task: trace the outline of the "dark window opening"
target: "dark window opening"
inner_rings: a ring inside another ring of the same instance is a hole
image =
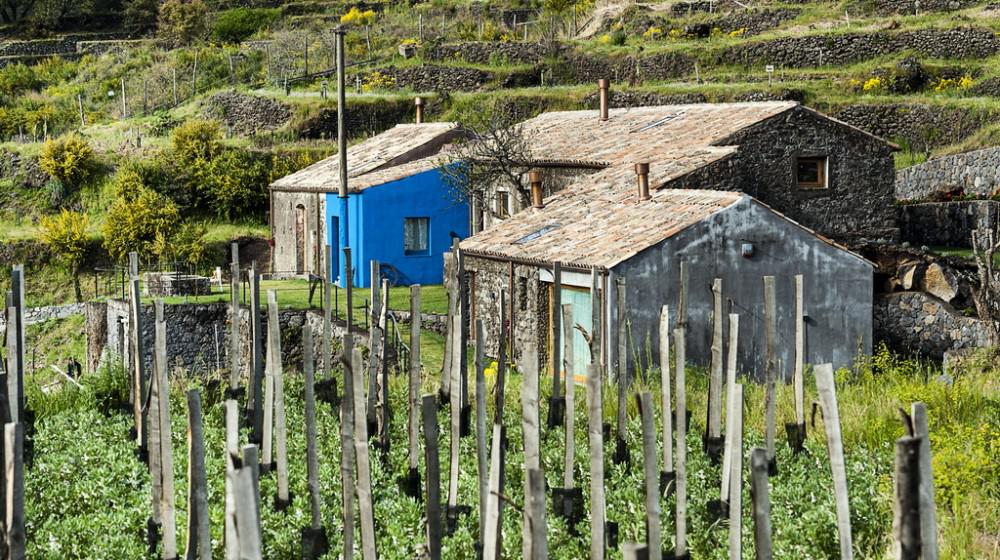
[[[526,311],[528,304],[528,279],[524,277],[520,277],[518,280],[518,293],[519,307],[520,311]]]
[[[796,180],[798,188],[807,189],[824,189],[828,187],[827,180],[827,157],[799,157],[796,162]]]
[[[404,218],[404,253],[407,255],[424,255],[429,254],[430,250],[429,237],[429,218],[424,217]]]
[[[510,193],[507,191],[496,191],[496,215],[501,218],[507,218],[510,214]]]

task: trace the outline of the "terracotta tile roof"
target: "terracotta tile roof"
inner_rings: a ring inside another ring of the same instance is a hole
[[[359,188],[366,188],[360,185],[372,186],[369,181],[359,179],[366,175],[380,170],[401,159],[406,159],[407,155],[436,142],[440,142],[443,136],[452,134],[458,127],[457,123],[402,124],[348,148],[349,189],[356,190],[353,179],[358,179]],[[335,155],[275,181],[271,185],[272,189],[281,190],[337,192],[339,184],[339,157]],[[401,178],[397,172],[389,177]],[[420,165],[413,169],[427,170]]]
[[[734,103],[672,105],[611,110],[607,121],[599,121],[599,112],[594,110],[553,112],[544,113],[521,124],[522,129],[533,149],[533,157],[539,160],[574,162],[599,162],[605,165],[637,161],[662,162],[664,152],[683,153],[717,145],[740,130],[797,107],[797,102],[746,102]]]
[[[627,181],[623,176],[622,166],[617,166],[588,177],[586,182],[571,186],[546,200],[546,208],[525,210],[502,222],[461,242],[461,248],[471,253],[542,263],[561,262],[568,266],[610,268],[718,212],[734,204],[747,195],[726,191],[663,189],[652,192],[652,200],[639,202],[634,170]],[[682,173],[702,166],[701,157],[725,157],[725,152],[675,159],[670,162],[674,170],[658,173],[658,184],[666,174]]]
[[[440,167],[442,163],[441,153],[398,165],[383,168],[362,175],[349,181],[349,192],[358,192],[373,187],[393,182]]]

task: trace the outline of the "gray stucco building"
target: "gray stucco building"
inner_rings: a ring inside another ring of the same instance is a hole
[[[722,279],[724,314],[740,314],[739,370],[760,379],[764,373],[763,276],[775,276],[779,359],[782,375],[789,378],[793,362],[795,321],[802,320],[806,330],[806,362],[848,366],[872,345],[873,264],[816,231],[846,240],[894,238],[892,145],[794,103],[738,103],[732,104],[653,107],[609,112],[604,120],[596,110],[544,114],[526,123],[540,166],[587,166],[592,170],[537,204],[461,242],[468,277],[472,319],[483,318],[489,354],[496,355],[500,290],[508,292],[517,355],[526,343],[539,346],[543,365],[554,342],[551,333],[554,262],[563,266],[561,302],[574,304],[574,322],[590,326],[591,271],[598,271],[603,331],[601,359],[605,366],[618,363],[617,279],[625,279],[625,316],[630,332],[628,364],[647,368],[658,353],[658,315],[662,304],[671,307],[671,328],[676,325],[681,261],[688,264],[687,356],[690,364],[709,364],[713,278]],[[797,319],[794,310],[794,275],[804,275],[805,315]],[[578,373],[589,358],[581,337],[575,334],[575,369]],[[648,164],[648,193],[638,186],[636,163]]]

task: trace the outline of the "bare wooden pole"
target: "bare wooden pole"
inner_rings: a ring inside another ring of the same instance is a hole
[[[725,448],[721,473],[722,483],[721,487],[722,491],[721,499],[724,503],[729,501],[729,495],[731,468],[733,457],[735,436],[728,420],[728,415],[733,414],[732,403],[735,399],[734,392],[736,387],[738,342],[739,336],[739,315],[732,312],[729,316],[729,352],[727,356],[726,392],[727,414],[727,426],[725,436]],[[742,414],[742,408],[739,413]]]
[[[728,488],[727,494],[729,522],[729,560],[742,560],[742,488],[743,460],[743,384],[735,384],[730,394],[731,404],[729,409],[732,419],[727,428],[727,436],[731,431],[730,446],[731,461],[729,465]]]
[[[573,311],[572,304],[566,304],[561,307],[562,314],[563,340],[564,345],[563,360],[566,384],[565,397],[565,445],[563,487],[568,490],[574,488],[575,437],[575,369],[573,347],[574,328],[573,323]]]
[[[839,415],[832,364],[820,364],[815,367],[816,384],[822,410],[833,477],[841,556],[841,560],[852,560],[853,554],[847,479]]]
[[[723,359],[723,332],[724,320],[722,300],[722,282],[721,278],[715,278],[712,285],[713,303],[712,323],[713,327],[709,389],[707,430],[705,436],[705,450],[713,462],[717,464],[722,456],[724,444],[721,431],[722,407]]]
[[[266,359],[263,416],[262,445],[261,449],[262,459],[261,469],[263,473],[269,473],[274,466],[273,448],[274,438],[275,392],[276,384],[275,379],[277,371],[280,367],[280,325],[276,294],[272,289],[267,291],[268,317],[267,353]]]
[[[239,248],[237,243],[231,243],[231,277],[230,340],[230,371],[229,388],[233,393],[233,398],[237,398],[235,392],[239,386],[240,370],[240,354],[241,350],[239,329],[240,319],[240,304],[239,300],[240,290]]]
[[[156,303],[155,345],[156,349],[155,353],[156,395],[157,409],[152,413],[158,416],[159,441],[155,442],[158,447],[160,473],[155,474],[160,480],[161,491],[158,504],[162,529],[162,558],[169,560],[177,559],[176,526],[172,446],[169,401],[169,383],[166,346],[166,323],[163,312],[163,301],[159,299]]]
[[[456,354],[454,348],[457,344],[458,334],[454,327],[454,323],[449,319],[445,336],[444,360],[439,391],[439,397],[442,403],[450,403],[450,396],[452,376],[451,371],[454,366],[453,361]],[[453,274],[448,274],[445,279],[445,285],[448,295],[448,318],[455,317],[459,312],[459,290],[457,253],[454,246],[451,255],[445,257],[451,259]]]
[[[264,421],[263,406],[264,360],[263,337],[263,331],[260,296],[260,275],[254,262],[249,270],[250,282],[250,328],[252,351],[252,362],[250,390],[251,396],[247,399],[252,405],[252,414],[251,441],[260,444],[263,437],[263,425]]]
[[[548,560],[548,544],[546,536],[546,517],[545,478],[541,469],[533,468],[526,471],[527,484],[529,491],[529,498],[526,504],[529,514],[528,518],[531,531],[531,548],[529,557],[533,560]]]
[[[238,401],[229,398],[225,403],[226,423],[226,442],[225,459],[226,463],[225,494],[225,559],[230,560],[240,560],[239,534],[237,530],[237,511],[238,507],[236,502],[235,483],[236,460],[238,459],[239,431],[238,422],[239,414]]]
[[[190,560],[200,559],[207,560],[212,559],[211,540],[208,512],[208,496],[205,466],[205,454],[200,392],[196,389],[187,391],[188,417],[188,465],[187,469],[188,485],[187,537],[185,559]]]
[[[561,296],[562,286],[561,276],[562,272],[562,264],[556,261],[553,265],[551,332],[550,372],[552,376],[552,392],[549,400],[548,427],[553,428],[563,424],[566,407],[566,397],[560,395],[560,376],[563,364],[561,358],[561,350],[559,342],[561,332],[562,312]],[[571,382],[568,376],[566,380],[568,386]]]
[[[764,300],[766,351],[765,409],[766,421],[766,444],[769,474],[774,475],[777,471],[775,452],[776,428],[776,380],[777,376],[776,329],[775,277],[771,276],[764,276],[763,280],[764,288]]]
[[[7,543],[7,560],[24,560],[26,556],[26,537],[24,511],[24,465],[23,461],[24,451],[24,427],[20,422],[6,424],[4,433],[5,439],[4,445],[6,498],[5,508],[6,512],[5,526]]]
[[[803,287],[803,275],[795,275],[794,281],[795,287],[795,316],[794,320],[795,332],[795,349],[793,373],[793,383],[795,414],[795,423],[786,423],[785,427],[789,444],[795,453],[802,452],[806,431],[804,415],[804,388],[803,377],[805,338],[805,317]]]
[[[479,543],[481,547],[485,540],[487,508],[489,493],[489,466],[486,411],[486,397],[487,393],[485,377],[486,360],[485,351],[485,333],[482,319],[476,319],[476,333],[476,421],[477,469],[479,488]]]
[[[770,560],[772,556],[770,505],[768,483],[768,462],[766,449],[755,448],[751,455],[751,496],[753,504],[754,536],[755,554],[756,560]]]
[[[675,366],[676,430],[676,482],[675,557],[679,558],[687,556],[686,481],[686,457],[687,453],[686,442],[687,421],[686,416],[686,354],[685,327],[681,326],[674,330],[676,368]]]
[[[129,256],[129,283],[130,313],[129,322],[131,358],[133,377],[133,410],[137,441],[140,457],[147,457],[148,451],[147,431],[148,409],[145,405],[147,383],[148,379],[145,369],[143,332],[142,325],[142,317],[140,281],[138,273],[138,253],[132,252]],[[18,401],[12,401],[12,418],[19,418],[14,413],[14,407]]]
[[[353,559],[355,518],[354,507],[355,482],[354,471],[355,458],[354,453],[354,378],[352,361],[353,351],[353,335],[348,333],[343,336],[342,343],[342,368],[344,372],[344,396],[341,402],[341,463],[343,518],[343,542],[344,546],[342,556],[346,560]]]
[[[468,354],[469,332],[466,326],[470,311],[469,289],[468,289],[464,255],[460,248],[459,238],[455,237],[453,241],[454,252],[456,256],[456,265],[458,292],[457,311],[460,318],[460,323],[457,329],[459,350],[458,357],[459,386],[461,391],[460,396],[460,430],[463,437],[469,434],[469,417],[471,410],[469,402],[468,373]]]
[[[625,437],[627,426],[627,395],[632,380],[628,370],[628,329],[626,299],[626,279],[620,276],[615,282],[617,305],[617,366],[616,371],[617,399],[616,422],[616,446],[613,458],[615,464],[630,463],[629,452]]]
[[[638,405],[641,417],[645,484],[645,499],[648,560],[660,560],[662,551],[661,542],[661,520],[660,495],[656,449],[656,429],[654,423],[654,412],[650,392],[644,392],[637,396]]]
[[[539,378],[537,349],[535,345],[527,344],[522,352],[522,362],[519,369],[522,373],[521,403],[522,407],[522,427],[524,451],[524,466],[525,470],[524,485],[524,499],[525,509],[523,519],[523,548],[525,557],[530,557],[534,554],[535,546],[532,541],[534,534],[531,528],[531,515],[529,505],[531,501],[531,489],[528,474],[531,470],[541,469],[538,393],[539,389]]]
[[[670,346],[669,305],[663,305],[660,312],[658,332],[659,338],[659,361],[661,381],[660,387],[662,428],[663,432],[662,439],[663,469],[660,474],[660,482],[661,490],[665,492],[671,491],[675,485],[673,428],[671,382]]]
[[[898,439],[895,444],[895,478],[894,491],[895,495],[894,536],[894,557],[898,560],[920,560],[921,543],[920,524],[920,479],[919,470],[921,438],[909,435]]]
[[[147,432],[149,440],[148,451],[148,467],[150,478],[151,499],[150,508],[150,516],[147,521],[147,543],[149,551],[152,555],[156,550],[159,531],[162,527],[163,470],[161,462],[161,447],[162,441],[160,424],[161,418],[159,412],[161,395],[160,374],[160,368],[165,367],[166,361],[165,335],[160,339],[160,324],[163,319],[163,312],[162,301],[156,300],[155,306],[154,335],[155,333],[149,400],[147,406],[149,410]],[[161,344],[163,344],[163,349],[161,357]]]
[[[458,495],[460,448],[461,392],[459,374],[461,360],[459,356],[465,350],[455,343],[452,349],[454,354],[452,358],[451,377],[451,387],[449,412],[451,433],[449,438],[450,450],[447,514],[447,529],[449,534],[457,527],[458,513]],[[460,315],[454,315],[452,319],[452,327],[457,334],[462,328],[462,319]]]
[[[591,502],[590,506],[591,532],[591,560],[603,560],[605,544],[605,512],[603,438],[603,425],[601,379],[600,365],[594,361],[593,355],[587,371],[588,434],[590,461],[590,492]]]
[[[423,396],[422,405],[425,445],[426,490],[425,508],[427,521],[427,532],[428,552],[430,560],[437,560],[441,559],[442,536],[440,485],[440,460],[438,450],[438,435],[437,402],[435,395],[431,394]]]
[[[355,415],[354,419],[355,429],[355,456],[357,464],[357,484],[356,489],[358,498],[360,518],[362,545],[362,557],[366,560],[375,560],[376,556],[370,465],[368,442],[368,435],[365,412],[365,405],[363,391],[358,390],[354,395]],[[362,372],[362,365],[363,361],[360,348],[354,347],[352,356],[354,381],[354,388],[363,387]]]
[[[920,520],[921,554],[922,560],[937,560],[938,556],[936,515],[935,504],[935,493],[933,481],[932,460],[929,438],[928,419],[926,405],[921,402],[911,404],[911,410],[914,427],[914,435],[922,439],[919,452],[920,484]]]
[[[483,560],[498,560],[500,556],[499,542],[501,522],[500,513],[500,496],[502,479],[503,459],[503,447],[504,429],[501,423],[493,423],[489,478],[489,493],[486,510],[487,514],[484,522],[485,526],[483,545]]]
[[[370,265],[370,279],[371,309],[369,335],[369,358],[367,371],[366,416],[365,414],[366,427],[369,437],[377,433],[378,427],[376,407],[379,393],[379,380],[382,364],[384,340],[381,316],[382,303],[381,296],[381,285],[378,279],[380,275],[380,266],[377,260],[371,260]]]
[[[236,520],[236,527],[238,535],[239,547],[238,555],[240,559],[254,560],[262,558],[262,549],[261,536],[258,527],[260,523],[260,517],[259,504],[256,493],[256,471],[253,465],[257,461],[256,445],[251,445],[243,448],[243,466],[235,470],[233,478],[234,496],[237,505]]]
[[[334,255],[332,247],[325,243],[326,267],[323,276],[324,293],[323,300],[323,325],[321,355],[323,367],[321,380],[332,383],[332,337],[333,295],[333,284],[332,271]],[[336,384],[333,382],[333,394],[336,395]]]
[[[317,432],[315,412],[315,384],[312,328],[308,321],[304,321],[302,332],[303,363],[304,383],[304,414],[306,439],[307,475],[307,482],[310,498],[311,523],[310,528],[314,531],[322,530],[321,501],[318,477],[319,465],[316,446]]]
[[[382,282],[381,298],[382,296],[379,324],[381,340],[377,382],[376,409],[376,414],[379,443],[379,447],[383,461],[387,461],[390,445],[390,427],[391,415],[389,395],[389,365],[387,357],[388,347],[386,340],[388,329],[389,299],[389,281],[385,278]]]
[[[417,498],[420,494],[419,451],[420,411],[421,357],[421,286],[416,284],[410,287],[410,356],[408,387],[408,472],[406,480],[403,484],[405,492],[412,497]]]

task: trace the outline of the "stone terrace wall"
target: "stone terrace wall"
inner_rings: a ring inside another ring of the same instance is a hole
[[[550,49],[539,43],[507,42],[462,42],[433,46],[427,50],[426,59],[439,61],[462,60],[479,64],[490,64],[494,62],[503,62],[515,64],[536,64],[540,62],[550,53]]]
[[[896,195],[898,200],[926,200],[938,194],[962,190],[965,194],[986,197],[1000,194],[1000,146],[931,159],[924,163],[900,170],[896,173]]]
[[[919,13],[934,12],[955,11],[984,3],[980,0],[919,0]],[[883,14],[890,14],[913,15],[917,12],[916,3],[912,0],[875,0],[875,7],[877,12]]]
[[[271,98],[251,95],[235,92],[220,92],[209,98],[206,104],[205,114],[210,117],[219,119],[228,124],[238,131],[243,134],[255,133],[264,130],[272,130],[280,127],[287,123],[292,116],[292,112],[288,105]]]
[[[74,304],[48,306],[29,308],[25,309],[24,318],[25,325],[28,326],[54,319],[63,319],[75,315],[79,315],[85,312],[85,303],[72,303]],[[0,330],[5,329],[5,319],[0,315]]]
[[[971,236],[974,229],[996,227],[1000,222],[1000,201],[958,201],[952,202],[913,204],[900,205],[899,220],[902,240],[922,245],[971,248]]]
[[[800,37],[785,37],[773,40],[753,42],[728,48],[720,55],[720,61],[731,64],[758,65],[771,64],[793,68],[848,64],[906,50],[912,50],[922,55],[937,58],[983,58],[995,54],[1000,48],[1000,43],[994,33],[987,29],[967,27],[945,30],[930,29],[892,33],[881,32],[864,34],[852,33],[837,35],[819,35]]]
[[[824,108],[824,112],[834,117],[885,139],[896,141],[906,139],[914,149],[926,149],[949,144],[963,140],[968,136],[970,130],[975,130],[986,124],[987,118],[984,114],[963,108],[912,104],[888,103],[886,104],[855,104],[842,107]]]
[[[883,341],[894,351],[940,360],[948,350],[985,346],[987,341],[986,330],[982,322],[975,318],[962,316],[949,306],[921,292],[899,292],[878,296],[874,303],[874,338],[876,342]]]

